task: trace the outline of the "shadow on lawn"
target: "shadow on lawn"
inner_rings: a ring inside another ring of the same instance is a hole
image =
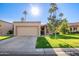
[[[44,50],[44,55],[47,56],[57,56],[56,52],[52,49],[53,50],[49,49],[52,48],[52,47],[48,41],[47,41],[45,37],[38,37],[37,39],[36,48],[43,48]],[[47,49],[46,50],[46,48],[47,48]],[[52,54],[51,55],[51,53],[52,53]]]
[[[46,39],[45,37],[38,37],[36,45],[36,48],[52,48],[52,47]]]
[[[58,45],[62,48],[74,48],[68,44],[62,44],[64,45],[60,44]]]
[[[59,35],[57,33],[56,38],[59,39],[79,39],[79,37],[73,37],[71,36]],[[50,35],[48,36],[52,39],[55,39],[55,35]]]

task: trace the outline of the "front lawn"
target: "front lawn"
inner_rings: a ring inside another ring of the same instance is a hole
[[[0,36],[0,40],[5,40],[9,38],[11,38],[11,36]]]
[[[36,47],[37,48],[79,48],[79,35],[74,34],[71,34],[67,35],[57,35],[57,38],[55,40],[54,35],[51,35],[40,37],[37,38]]]

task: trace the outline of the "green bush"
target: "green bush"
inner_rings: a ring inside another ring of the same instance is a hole
[[[13,34],[13,30],[10,30],[6,33],[9,34]]]

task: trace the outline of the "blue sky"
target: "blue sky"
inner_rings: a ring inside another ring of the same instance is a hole
[[[0,2],[0,20],[9,21],[7,22],[20,21],[21,20],[21,16],[22,18],[23,16],[22,12],[26,9],[28,12],[27,16],[27,20],[25,21],[41,21],[41,23],[45,23],[43,24],[47,23],[48,19],[47,18],[49,14],[48,12],[50,5],[51,4],[45,3],[41,4],[43,3],[37,4],[33,4],[27,3],[23,4],[25,3],[15,3],[17,4],[13,3],[3,3],[1,4]],[[79,22],[79,4],[75,3],[76,4],[72,3],[69,4],[67,3],[63,4],[57,4],[59,9],[58,11],[64,13],[64,15],[67,19],[69,22]],[[39,15],[34,16],[36,15],[32,15],[31,11],[31,7],[36,7],[34,6],[38,7],[40,12],[39,11]]]

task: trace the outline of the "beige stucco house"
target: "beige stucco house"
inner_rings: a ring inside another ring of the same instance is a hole
[[[7,35],[7,33],[8,31],[13,29],[13,24],[2,20],[0,20],[0,35]]]
[[[14,25],[14,36],[40,36],[41,26],[41,22],[35,21],[36,22],[23,21],[17,21],[13,23]]]

